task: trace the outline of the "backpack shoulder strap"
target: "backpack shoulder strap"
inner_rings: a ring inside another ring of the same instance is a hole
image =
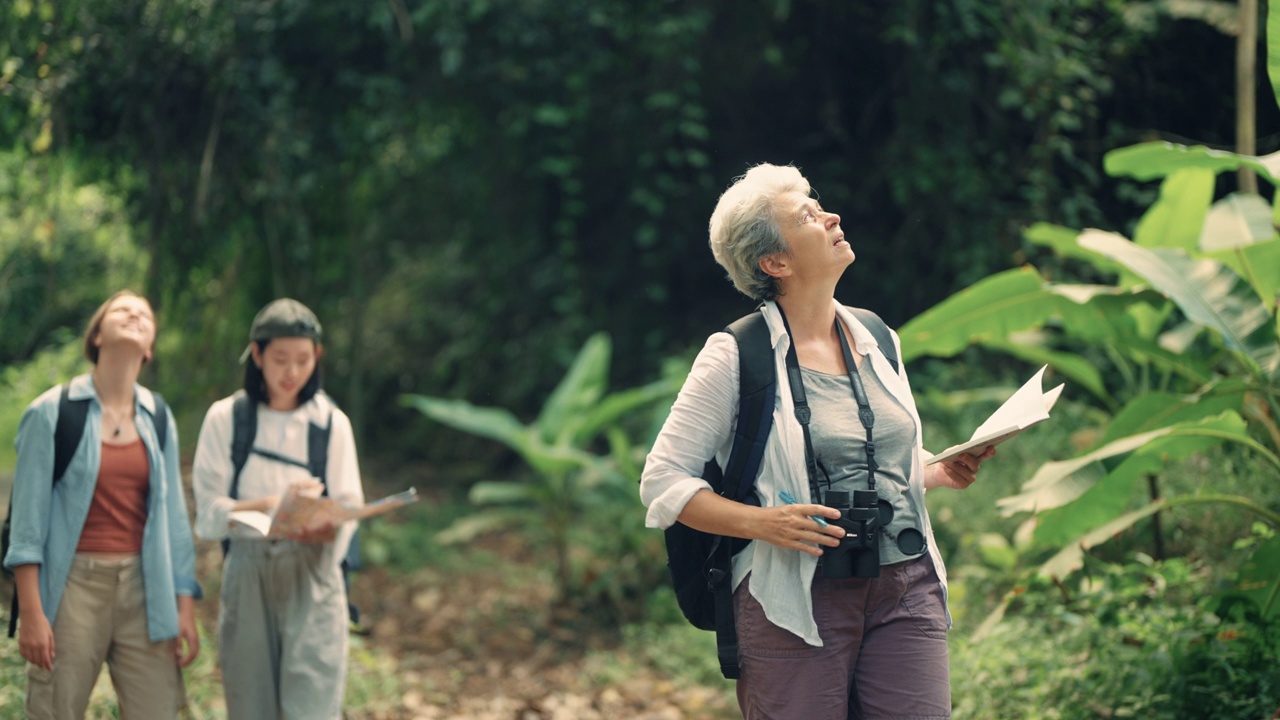
[[[158,448],[162,454],[166,448],[168,429],[168,407],[162,395],[153,391],[152,393],[154,400],[155,409],[153,413],[153,421],[158,443]]]
[[[256,403],[241,389],[235,394],[232,410],[233,425],[231,455],[233,471],[229,495],[232,499],[238,499],[238,484],[241,472],[248,458],[256,435],[257,413]]]
[[[773,424],[773,414],[776,397],[776,370],[769,330],[762,313],[758,311],[732,322],[726,329],[737,341],[739,352],[739,407],[731,453],[723,473],[725,484],[722,495],[730,499],[737,500],[746,496],[754,486],[767,440]]]
[[[762,313],[757,311],[730,324],[726,329],[737,341],[739,353],[739,406],[731,452],[722,476],[722,495],[728,499],[741,501],[748,497],[755,485],[762,460],[764,448],[772,428],[777,384],[775,361],[769,330]],[[736,631],[732,599],[731,575],[732,557],[736,543],[729,538],[716,537],[712,544],[705,571],[709,587],[713,594],[717,655],[723,676],[732,679],[740,678],[738,637]]]
[[[308,468],[313,477],[319,479],[324,487],[323,494],[328,496],[327,473],[328,452],[332,423],[332,410],[331,408],[323,426],[311,422],[308,428]]]
[[[877,314],[870,310],[849,306],[845,306],[874,336],[882,352],[889,361],[895,372],[900,372],[899,365],[899,359],[892,335],[886,323]]]
[[[54,434],[54,466],[51,482],[56,485],[65,473],[82,437],[87,420],[87,414],[89,403],[87,399],[74,401],[69,398],[69,383],[63,383],[60,390],[58,414]],[[8,637],[14,637],[19,613],[18,596],[15,588],[11,601]],[[12,489],[8,511],[4,524],[4,544],[7,552],[12,511]]]
[[[69,395],[69,383],[63,383],[60,393],[58,416],[56,421],[54,441],[55,445],[54,467],[52,482],[56,484],[65,473],[82,437],[86,423],[89,404],[88,400],[70,400]]]

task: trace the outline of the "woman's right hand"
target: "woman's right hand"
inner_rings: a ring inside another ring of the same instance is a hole
[[[54,637],[51,625],[42,612],[23,614],[20,618],[18,631],[19,651],[21,656],[29,662],[52,673],[55,656],[55,648]]]
[[[765,541],[781,548],[795,550],[821,557],[823,547],[836,547],[845,535],[845,531],[830,521],[838,519],[841,514],[837,509],[815,504],[792,504],[762,508],[731,501],[707,489],[694,494],[686,504],[679,517],[680,522],[695,529],[714,534]],[[816,520],[814,516],[824,518],[829,522],[825,527]]]
[[[842,516],[838,509],[816,504],[790,504],[762,509],[762,519],[757,526],[757,538],[782,548],[796,550],[812,555],[822,556],[822,547],[836,547],[847,532],[832,522]],[[828,522],[824,527],[815,517],[825,518]]]

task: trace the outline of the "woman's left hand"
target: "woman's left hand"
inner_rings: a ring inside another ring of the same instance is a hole
[[[174,651],[175,659],[179,667],[186,667],[195,659],[199,652],[200,646],[199,635],[194,612],[194,599],[190,596],[183,595],[177,597],[179,616],[179,635],[174,641]]]
[[[975,481],[982,462],[994,456],[996,452],[995,447],[989,446],[980,455],[960,454],[954,459],[925,466],[925,488],[947,487],[957,489],[966,489]]]

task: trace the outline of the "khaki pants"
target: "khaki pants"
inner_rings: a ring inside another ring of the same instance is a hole
[[[77,555],[73,562],[53,626],[56,658],[52,674],[28,662],[27,717],[32,720],[80,720],[84,715],[103,663],[107,663],[118,701],[120,720],[163,720],[177,717],[179,708],[185,704],[185,692],[172,641],[150,642],[148,634],[142,572],[140,558],[106,561]]]

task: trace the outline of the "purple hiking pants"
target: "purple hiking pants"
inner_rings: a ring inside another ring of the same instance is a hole
[[[737,684],[737,695],[744,720],[927,720],[950,717],[950,693],[946,621],[942,585],[928,555],[918,559],[882,567],[880,578],[827,579],[815,577],[812,588],[814,615],[825,646],[817,648],[768,621],[759,602],[748,593],[750,575],[741,583],[734,596],[740,647],[741,678]]]

